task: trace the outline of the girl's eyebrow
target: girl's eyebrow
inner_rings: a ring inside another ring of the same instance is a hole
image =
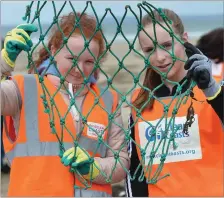
[[[77,59],[79,57],[74,55],[73,57],[73,55],[69,53],[70,54],[66,54],[65,57],[73,58]]]
[[[160,44],[161,45],[169,44],[173,41],[171,40],[167,40],[169,41],[166,41]]]
[[[171,44],[172,40],[167,40],[169,41],[166,41],[162,43],[158,44],[161,45]],[[148,50],[148,51],[153,49],[154,47],[155,46],[151,47],[143,47],[143,50],[146,50],[144,51]]]

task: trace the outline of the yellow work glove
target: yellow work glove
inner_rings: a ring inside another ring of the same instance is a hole
[[[100,173],[99,169],[100,166],[97,161],[96,161],[92,158],[89,156],[88,152],[83,149],[79,148],[81,147],[76,147],[76,149],[73,147],[64,152],[64,153],[61,160],[64,165],[66,166],[71,165],[71,169],[72,168],[78,171],[84,178],[89,180],[92,179],[92,180],[96,178],[99,174]]]
[[[15,61],[19,54],[22,50],[27,51],[27,52],[30,51],[33,44],[30,38],[30,34],[33,32],[35,32],[38,30],[36,26],[32,24],[24,24],[18,26],[12,30],[8,32],[5,38],[4,43],[4,48],[3,48],[1,53],[2,57],[9,66],[14,67],[15,65]]]

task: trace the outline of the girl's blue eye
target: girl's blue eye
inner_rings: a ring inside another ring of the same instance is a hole
[[[167,49],[168,48],[172,47],[172,44],[166,44],[168,45],[163,45],[163,47]]]

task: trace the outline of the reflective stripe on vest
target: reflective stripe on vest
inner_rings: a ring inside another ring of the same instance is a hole
[[[12,151],[8,152],[7,156],[11,164],[14,157],[35,156],[59,156],[59,142],[42,142],[39,140],[38,117],[38,92],[36,79],[34,75],[28,74],[24,76],[24,98],[26,126],[26,131],[27,141],[24,143],[17,143]],[[90,151],[94,151],[96,147],[97,141],[83,136],[81,136],[78,141],[80,146],[85,149]],[[107,111],[110,113],[112,112],[113,98],[113,94],[109,91],[105,91],[105,93],[103,89],[100,89],[101,94],[103,93],[102,97]],[[101,157],[105,157],[106,155],[107,148],[104,144],[100,144],[97,150]],[[71,143],[64,143],[65,150],[74,146],[75,145]]]
[[[113,196],[105,192],[92,190],[91,190],[75,189],[75,197],[111,197]]]

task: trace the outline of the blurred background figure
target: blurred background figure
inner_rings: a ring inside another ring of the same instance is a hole
[[[197,44],[197,48],[201,50],[203,54],[204,54],[209,58],[212,60],[213,66],[212,71],[213,75],[218,82],[223,80],[224,78],[224,49],[223,51],[224,45],[224,28],[216,28],[201,36],[198,41]]]

